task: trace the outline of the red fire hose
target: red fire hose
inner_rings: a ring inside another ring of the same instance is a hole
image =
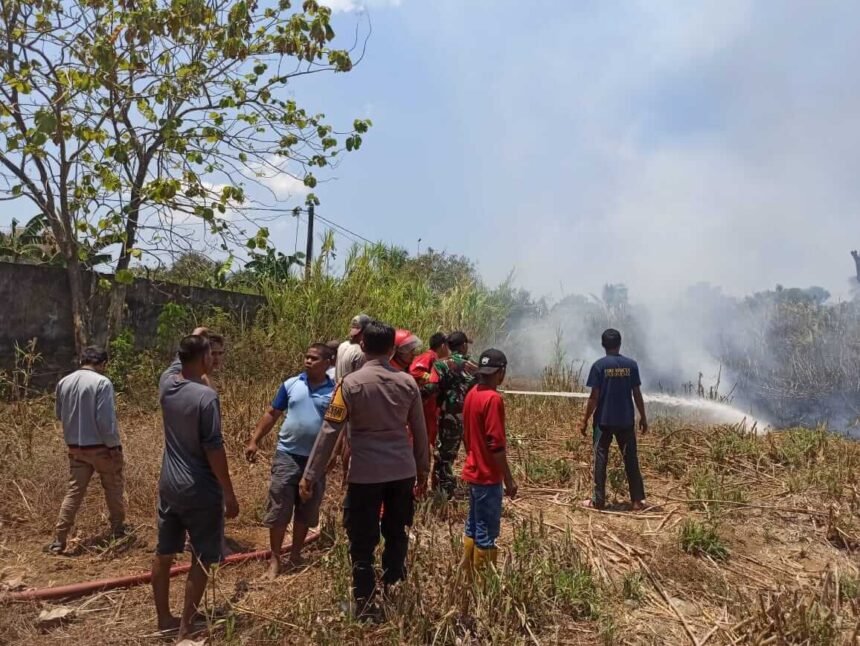
[[[107,590],[132,587],[151,582],[151,571],[122,577],[70,584],[61,586],[35,589],[8,593],[0,595],[0,603],[6,603],[18,601],[30,601],[60,599],[72,599]],[[221,566],[243,563],[249,561],[266,559],[272,554],[270,549],[230,555],[223,560]],[[170,576],[174,577],[190,570],[191,563],[173,566],[170,571]],[[317,532],[308,535],[303,545],[307,545],[319,539],[321,535]],[[290,545],[282,549],[282,553],[290,549]]]

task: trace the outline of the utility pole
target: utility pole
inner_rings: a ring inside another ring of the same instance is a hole
[[[860,282],[860,253],[854,249],[851,254],[855,262],[856,267],[857,281]]]
[[[314,205],[311,203],[308,208],[307,244],[306,245],[305,272],[305,279],[310,281],[312,267],[313,255],[313,242],[314,220]]]

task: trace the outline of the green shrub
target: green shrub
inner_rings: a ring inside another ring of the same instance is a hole
[[[134,334],[130,328],[124,328],[109,344],[109,361],[107,371],[107,375],[113,383],[116,390],[120,392],[126,390],[129,375],[139,363],[140,353],[134,348]]]
[[[714,525],[700,522],[694,519],[688,518],[681,525],[679,537],[680,546],[683,551],[694,556],[706,555],[716,560],[724,560],[728,558],[729,552],[719,535]]]
[[[643,583],[644,579],[641,571],[632,571],[626,573],[622,581],[622,594],[625,599],[639,602],[644,598],[645,594]]]
[[[799,428],[786,431],[768,438],[769,442],[769,451],[771,459],[783,465],[796,468],[811,465],[821,459],[828,445],[828,437],[826,429],[822,428],[814,429]]]
[[[743,489],[728,482],[724,474],[715,472],[711,467],[704,467],[691,472],[689,476],[689,489],[691,499],[701,501],[716,501],[745,502],[747,498]],[[714,502],[695,502],[690,504],[690,508],[715,510],[720,507],[720,503]]]
[[[194,321],[190,308],[175,303],[169,302],[163,306],[157,322],[157,342],[160,351],[171,351],[175,350],[178,340],[191,332],[194,326]]]

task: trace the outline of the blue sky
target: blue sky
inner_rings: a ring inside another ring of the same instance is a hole
[[[416,239],[475,259],[488,282],[500,281],[513,268],[520,286],[555,299],[570,293],[598,293],[603,283],[626,282],[633,300],[652,306],[647,343],[666,369],[694,380],[700,370],[712,384],[719,368],[703,348],[703,328],[679,317],[671,302],[687,286],[705,280],[736,296],[774,287],[822,285],[838,297],[849,297],[853,264],[849,251],[860,246],[860,37],[860,3],[794,0],[639,1],[585,0],[403,0],[396,5],[379,0],[368,8],[374,26],[367,57],[354,73],[297,90],[299,97],[351,113],[366,111],[376,123],[360,153],[343,161],[337,180],[320,189],[321,212],[369,238],[382,238],[414,249]],[[565,331],[571,357],[593,357],[599,352],[569,324]],[[553,329],[528,335],[534,357],[547,357]],[[336,16],[343,33],[360,18],[354,11]]]
[[[390,241],[414,250],[417,242],[475,258],[488,282],[499,281],[513,268],[521,285],[546,296],[598,290],[604,282],[627,282],[633,293],[653,298],[698,281],[709,281],[737,294],[775,286],[820,284],[839,294],[847,292],[852,266],[849,249],[860,245],[860,183],[856,179],[860,150],[860,39],[856,38],[860,3],[723,0],[719,2],[598,2],[478,0],[334,1],[338,31],[349,39],[364,4],[374,26],[365,60],[352,74],[314,78],[296,86],[296,97],[337,121],[369,115],[375,124],[360,152],[345,159],[332,180],[316,191],[324,202],[318,211],[366,237]]]
[[[606,282],[627,282],[635,298],[660,299],[700,280],[717,284],[736,294],[782,285],[822,285],[838,295],[848,294],[852,264],[848,251],[860,245],[860,76],[855,72],[860,55],[860,3],[798,0],[645,1],[575,0],[322,0],[336,10],[335,26],[344,47],[373,23],[365,59],[349,74],[297,78],[292,92],[308,110],[325,112],[334,126],[348,127],[354,117],[370,117],[374,123],[360,152],[348,155],[315,191],[322,201],[318,212],[366,238],[394,243],[415,251],[417,243],[474,258],[486,280],[494,285],[514,269],[517,283],[538,294],[556,298],[573,292],[596,292]],[[271,228],[275,242],[289,253],[305,233],[287,216]],[[278,185],[285,209],[303,203],[295,183],[283,178]]]

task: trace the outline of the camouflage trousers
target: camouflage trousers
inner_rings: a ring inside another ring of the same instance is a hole
[[[463,436],[463,423],[461,414],[444,413],[440,415],[438,432],[436,440],[434,456],[433,477],[434,489],[443,492],[449,498],[453,496],[457,486],[457,479],[454,473],[454,466]]]

